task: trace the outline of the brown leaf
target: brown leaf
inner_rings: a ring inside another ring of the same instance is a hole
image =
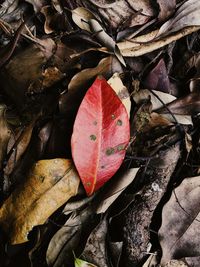
[[[144,84],[146,88],[150,88],[151,89],[160,91],[166,93],[170,93],[170,84],[165,63],[163,59],[161,59],[153,69],[149,72],[147,76],[144,80]]]
[[[128,186],[134,179],[139,169],[140,168],[131,168],[133,169],[129,169],[122,174],[115,177],[115,179],[107,192],[101,198],[101,200],[97,208],[96,212],[97,214],[106,212],[107,210],[110,206],[119,196]]]
[[[164,21],[168,18],[174,13],[176,6],[176,0],[167,0],[169,1],[161,0],[157,0],[158,6],[159,4],[160,11],[159,13],[158,18],[160,21]]]
[[[62,159],[54,159],[50,160],[41,160],[36,163],[30,172],[25,182],[19,186],[3,204],[0,210],[0,224],[8,236],[11,244],[18,244],[28,241],[27,236],[34,226],[43,224],[53,212],[66,202],[70,197],[76,195],[79,184],[79,178],[70,160]]]
[[[79,88],[84,87],[84,83],[85,84],[92,79],[98,75],[102,75],[105,76],[105,75],[108,71],[112,63],[112,57],[105,57],[107,58],[103,58],[95,68],[91,68],[85,69],[75,75],[71,80],[68,86],[68,89],[71,90],[76,90]]]
[[[1,170],[4,159],[5,155],[6,155],[8,143],[11,136],[11,131],[8,126],[5,116],[6,106],[2,104],[0,106],[0,168]]]
[[[72,251],[76,249],[79,244],[81,240],[81,234],[84,230],[86,225],[91,224],[91,222],[90,217],[93,210],[89,206],[87,209],[83,210],[77,215],[74,212],[71,216],[66,222],[64,226],[56,232],[56,233],[52,238],[49,243],[46,255],[46,258],[48,265],[56,267],[63,266],[63,264],[67,262],[71,262],[73,258]]]
[[[8,152],[10,152],[10,149],[14,148],[14,149],[8,161],[4,170],[4,174],[9,175],[11,174],[14,168],[26,150],[29,144],[32,134],[33,129],[35,122],[34,122],[27,126],[24,131],[18,131],[15,136],[12,135],[8,144]],[[17,145],[15,147],[15,145],[17,141]]]
[[[193,92],[181,98],[179,98],[167,104],[168,109],[170,109],[171,112],[178,115],[192,115],[196,114],[200,112],[200,96],[199,92]],[[168,113],[168,111],[165,107],[162,108],[157,111],[160,113]]]
[[[200,2],[197,0],[187,0],[180,6],[173,17],[165,23],[163,24],[159,30],[158,36],[167,34],[181,30],[186,27],[191,26],[199,26],[200,24],[199,12],[200,8]]]
[[[162,223],[161,227],[159,231],[159,236],[160,244],[162,248],[162,255],[161,264],[165,264],[172,259],[176,259],[184,257],[195,257],[200,256],[200,243],[199,239],[200,235],[200,229],[199,225],[200,217],[199,209],[200,205],[200,178],[198,175],[197,177],[187,178],[176,188],[173,191],[170,199],[165,205],[162,212]]]
[[[88,239],[83,252],[82,255],[83,258],[92,263],[98,266],[101,266],[108,267],[107,255],[106,250],[106,236],[108,228],[107,224],[107,220],[105,216],[104,218],[91,233]]]

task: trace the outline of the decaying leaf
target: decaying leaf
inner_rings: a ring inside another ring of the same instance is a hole
[[[53,159],[51,160],[42,160],[36,163],[30,172],[25,182],[18,187],[4,203],[0,209],[0,224],[1,226],[8,236],[11,244],[19,244],[28,241],[27,236],[34,226],[43,224],[53,212],[66,202],[72,196],[76,195],[79,184],[79,178],[71,161],[64,159]]]
[[[74,125],[71,142],[73,159],[87,193],[89,195],[100,188],[103,184],[111,178],[120,166],[124,158],[130,135],[128,115],[124,106],[113,90],[103,77],[99,77],[88,90],[79,108]]]
[[[162,223],[161,227],[159,231],[159,238],[162,249],[162,255],[161,264],[163,265],[168,263],[172,259],[178,259],[184,257],[200,257],[200,244],[199,240],[200,232],[199,224],[200,218],[199,212],[200,200],[200,195],[199,191],[200,185],[200,177],[198,176],[196,177],[186,178],[179,186],[172,191],[172,194],[170,199],[165,205],[162,212]]]
[[[131,103],[130,99],[130,95],[127,89],[123,84],[119,74],[117,73],[116,73],[108,80],[108,84],[110,84],[110,85],[119,97],[124,105],[126,109],[129,116],[130,118]]]

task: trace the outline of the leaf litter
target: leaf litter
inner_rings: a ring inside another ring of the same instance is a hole
[[[199,58],[199,34],[200,24],[199,17],[200,5],[198,0],[142,1],[79,0],[67,1],[60,0],[24,1],[3,0],[0,6],[0,76],[1,80],[0,97],[0,165],[1,169],[0,196],[1,266],[59,267],[64,266],[163,267],[181,266],[198,267],[200,263],[199,246],[199,184],[200,156],[199,75],[200,71]]]

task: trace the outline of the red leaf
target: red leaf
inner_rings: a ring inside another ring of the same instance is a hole
[[[130,138],[130,126],[127,111],[119,98],[104,78],[98,77],[93,84],[88,90],[80,106],[75,120],[71,142],[73,160],[75,164],[86,191],[88,195],[90,195],[97,190],[114,175],[120,166],[125,156],[126,148]]]

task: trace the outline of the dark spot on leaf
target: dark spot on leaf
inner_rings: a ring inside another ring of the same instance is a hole
[[[94,135],[90,135],[90,139],[93,141],[97,140],[96,139],[96,136]]]
[[[89,187],[90,185],[91,187],[91,182],[86,182],[85,185]]]
[[[102,164],[101,169],[104,169],[106,167],[103,165]]]
[[[97,121],[94,121],[93,124],[96,125],[97,125]]]
[[[114,154],[115,151],[114,148],[108,148],[106,151],[106,155],[109,155],[107,156]]]
[[[117,146],[117,151],[121,151],[124,150],[125,146],[124,148],[124,145],[121,145]]]
[[[122,126],[122,120],[118,119],[120,120],[117,120],[117,125]]]
[[[114,115],[116,114],[112,114],[111,116],[112,120],[114,120],[116,116]]]

